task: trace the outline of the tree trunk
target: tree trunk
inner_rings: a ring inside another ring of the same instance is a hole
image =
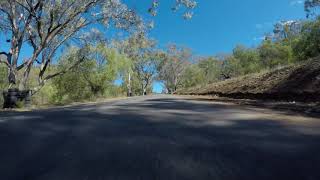
[[[22,78],[19,84],[19,90],[26,90],[27,86],[27,82],[29,78],[30,73],[32,65],[32,63],[30,63],[27,65],[27,69],[26,69]]]
[[[9,84],[16,84],[16,76],[17,72],[15,72],[10,66],[8,74],[8,80]]]
[[[143,88],[143,96],[146,96],[147,95],[147,91],[146,88]]]
[[[127,84],[128,91],[127,96],[130,97],[132,96],[132,92],[131,83],[131,75],[129,72],[128,82],[128,86]]]
[[[143,82],[141,87],[142,87],[141,91],[142,89],[142,96],[145,96],[144,90],[145,88],[144,89],[144,85]]]

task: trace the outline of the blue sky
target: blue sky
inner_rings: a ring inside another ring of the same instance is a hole
[[[169,10],[174,0],[160,0],[160,7],[159,14],[155,19],[155,29],[151,32],[151,36],[157,39],[161,47],[165,47],[166,43],[173,42],[187,46],[193,49],[195,54],[202,55],[212,55],[224,52],[230,52],[235,45],[240,44],[246,45],[250,47],[257,45],[264,34],[271,31],[274,24],[281,20],[304,19],[305,15],[303,7],[303,1],[295,0],[197,0],[199,4],[196,10],[193,19],[186,21],[180,18],[180,14],[172,14]]]

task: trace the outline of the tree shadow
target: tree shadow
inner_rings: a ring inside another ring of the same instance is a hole
[[[320,149],[320,138],[318,133],[307,133],[312,130],[319,131],[319,127],[308,128],[292,126],[269,119],[255,119],[251,117],[247,117],[244,111],[217,104],[213,105],[206,103],[170,98],[152,98],[141,102],[115,103],[111,107],[103,104],[95,105],[86,105],[29,112],[12,112],[0,114],[0,174],[1,180],[33,180],[44,179],[48,180],[93,179],[193,179],[226,179],[230,180],[243,179],[249,180],[264,179],[289,179],[293,180],[310,179],[320,179],[320,173],[317,166],[320,162],[320,157],[318,153]],[[211,110],[211,113],[202,113]]]

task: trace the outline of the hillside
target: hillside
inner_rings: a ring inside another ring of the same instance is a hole
[[[177,94],[188,95],[215,95],[223,97],[227,97],[243,99],[259,99],[282,100],[305,101],[311,102],[320,101],[320,58],[317,58],[298,65],[292,65],[267,72],[252,74],[207,85],[203,87],[197,87],[186,89],[181,89],[177,91]]]

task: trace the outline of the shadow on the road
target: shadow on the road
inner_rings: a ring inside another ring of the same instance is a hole
[[[111,107],[102,105],[84,105],[62,109],[55,109],[21,113],[11,112],[0,114],[0,180],[35,180],[42,179],[46,180],[115,179],[157,179],[176,180],[187,179],[210,180],[214,179],[277,180],[283,180],[320,179],[319,165],[320,161],[320,136],[316,133],[311,133],[312,129],[303,129],[267,119],[246,119],[245,115],[241,116],[241,111],[237,109],[227,109],[224,105],[199,103],[184,101],[177,99],[151,99],[136,103],[130,103],[116,104]],[[210,116],[205,114],[209,109],[214,111]]]

